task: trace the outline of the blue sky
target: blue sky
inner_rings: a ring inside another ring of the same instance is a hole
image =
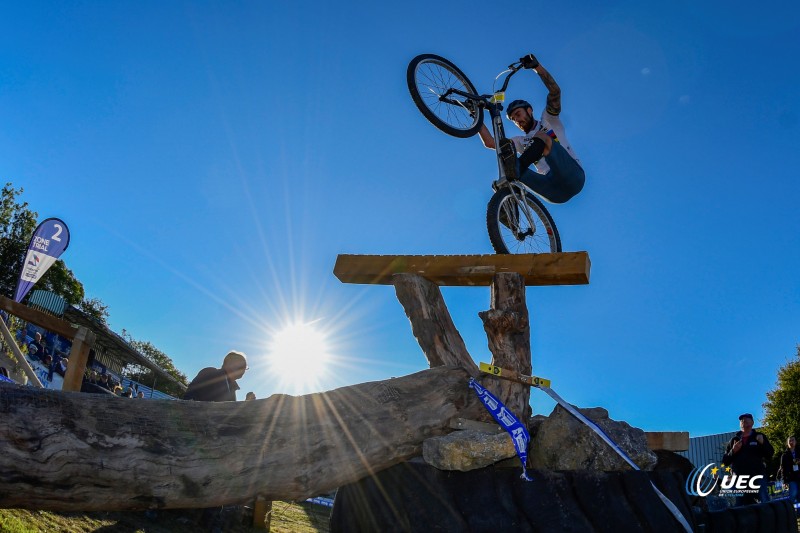
[[[450,138],[429,125],[412,104],[405,83],[406,64],[418,53],[437,53],[455,62],[481,91],[490,92],[494,76],[523,53],[534,52],[562,86],[563,121],[589,176],[584,191],[571,202],[551,208],[566,250],[588,250],[593,264],[589,286],[529,288],[534,373],[552,379],[554,389],[573,404],[606,407],[612,416],[647,430],[689,430],[694,436],[736,429],[738,413],[751,410],[758,417],[779,366],[794,355],[800,338],[798,203],[800,7],[789,1],[777,2],[766,12],[742,2],[508,2],[494,16],[476,3],[280,2],[29,2],[0,9],[0,178],[25,188],[24,197],[43,219],[55,215],[68,223],[73,239],[63,258],[92,296],[110,305],[112,327],[158,345],[190,378],[204,366],[217,365],[229,348],[247,352],[251,369],[240,384],[260,397],[290,391],[266,361],[272,335],[293,320],[311,321],[328,335],[335,364],[318,375],[321,390],[425,369],[426,363],[391,287],[343,285],[331,275],[337,254],[445,254],[492,253],[483,219],[497,165],[478,139]],[[476,361],[491,360],[478,312],[488,307],[488,288],[447,288],[442,291],[459,329]],[[507,95],[532,100],[540,111],[546,92],[537,77],[528,71],[515,77]],[[534,390],[533,412],[549,414],[553,402]]]

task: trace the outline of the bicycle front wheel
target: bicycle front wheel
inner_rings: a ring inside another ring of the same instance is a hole
[[[424,54],[414,58],[409,64],[407,72],[407,83],[413,100],[420,111],[433,125],[443,132],[456,137],[466,138],[475,135],[479,130],[483,122],[483,112],[473,100],[454,94],[441,98],[450,88],[477,95],[474,86],[458,67],[446,59],[432,54]]]
[[[509,187],[503,187],[492,196],[487,207],[487,229],[492,246],[497,254],[548,253],[561,252],[561,243],[559,234],[553,219],[540,200],[533,195],[515,186],[516,197]],[[524,204],[517,200],[523,200]]]

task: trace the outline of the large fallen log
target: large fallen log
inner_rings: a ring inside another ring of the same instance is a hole
[[[451,417],[471,418],[483,409],[467,385],[469,374],[463,368],[439,367],[403,377],[345,387],[328,392],[297,397],[280,395],[257,401],[216,403],[158,400],[136,400],[92,394],[69,393],[9,385],[0,386],[0,507],[48,510],[131,510],[153,508],[196,508],[243,502],[258,495],[270,500],[298,500],[329,491],[421,454],[422,442],[429,437],[448,433]]]

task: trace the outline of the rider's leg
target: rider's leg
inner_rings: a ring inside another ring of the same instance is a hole
[[[554,175],[559,191],[551,200],[557,203],[564,203],[579,193],[585,185],[585,173],[580,165],[567,151],[559,142],[553,142],[551,152],[545,155],[544,159],[550,168],[549,174]]]
[[[585,173],[580,166],[558,142],[552,142],[549,153],[544,156],[544,160],[550,168],[546,174],[541,174],[530,169],[522,170],[519,179],[544,199],[552,203],[564,203],[581,191],[585,181]]]
[[[533,142],[528,147],[519,157],[519,162],[520,166],[523,170],[528,168],[542,158],[545,152],[550,153],[550,148],[554,141],[546,135],[537,133],[533,138]],[[550,142],[550,146],[547,145],[548,141]]]

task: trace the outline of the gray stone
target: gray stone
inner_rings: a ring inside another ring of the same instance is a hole
[[[485,467],[504,459],[515,456],[515,449],[512,441],[507,432],[489,434],[473,430],[455,431],[445,436],[435,437],[427,439],[423,442],[423,458],[429,464],[441,470],[450,470],[467,471]]]
[[[623,459],[596,433],[560,406],[557,405],[549,417],[537,420],[536,427],[531,429],[532,439],[528,454],[532,468],[554,470],[575,470],[618,471],[631,469],[627,462]],[[622,421],[615,421],[609,418],[607,410],[598,408],[578,409],[583,415],[598,424],[611,439],[643,470],[652,470],[657,461],[657,455],[648,449],[646,437],[643,431]]]

